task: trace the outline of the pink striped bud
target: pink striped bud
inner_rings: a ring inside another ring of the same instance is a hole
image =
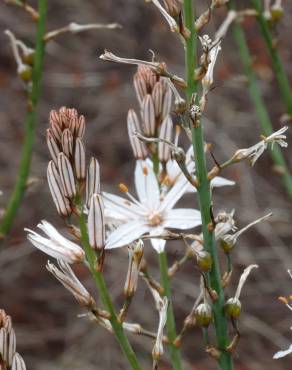
[[[20,354],[16,352],[13,357],[12,365],[11,370],[26,370],[26,366],[24,361]]]
[[[86,168],[85,151],[85,147],[83,141],[79,138],[77,138],[76,141],[75,145],[74,162],[75,170],[77,179],[80,180],[84,180],[86,176]]]
[[[144,98],[142,102],[141,111],[141,115],[143,119],[143,124],[144,132],[147,136],[151,136],[155,134],[155,113],[153,101],[151,95],[147,94]]]
[[[100,193],[100,167],[97,159],[93,157],[92,157],[90,161],[90,163],[87,170],[86,183],[86,202],[87,208],[89,208],[92,195],[95,193]]]
[[[50,190],[52,197],[58,212],[61,216],[66,217],[72,213],[69,200],[64,195],[60,177],[56,166],[53,161],[50,161],[48,165],[47,173],[47,177]]]
[[[46,140],[50,155],[53,160],[56,165],[57,163],[57,157],[60,151],[59,147],[56,141],[51,129],[47,129],[46,132]]]
[[[74,198],[76,194],[76,189],[74,177],[73,172],[73,170],[70,162],[64,153],[60,152],[58,156],[58,168],[63,189],[64,195],[69,198]]]
[[[165,92],[163,101],[162,110],[161,118],[162,120],[168,115],[171,113],[172,99],[172,93],[171,89],[168,84]]]
[[[139,121],[137,116],[134,110],[130,109],[128,112],[127,121],[128,133],[130,142],[134,156],[137,159],[145,159],[147,156],[147,148],[144,142],[143,142],[136,137],[135,134],[137,132],[141,133],[141,130]]]
[[[160,81],[156,83],[152,92],[152,97],[154,105],[155,111],[155,115],[157,118],[161,115],[162,111],[163,102],[164,96],[165,86],[162,81]]]
[[[73,136],[70,130],[71,129],[65,129],[62,134],[62,148],[65,155],[69,158],[72,156],[73,148]]]
[[[144,97],[147,93],[147,86],[145,80],[138,71],[134,76],[133,83],[134,81],[134,86],[137,98],[140,105],[141,105]]]
[[[85,117],[82,115],[80,115],[78,121],[78,125],[76,131],[77,138],[78,137],[83,138],[85,133]]]
[[[160,139],[166,140],[171,142],[172,141],[173,131],[173,124],[172,120],[170,116],[167,116],[162,123],[159,136]],[[162,162],[166,162],[170,159],[171,155],[171,147],[167,144],[164,142],[159,142],[158,147],[158,152],[159,160]]]
[[[91,246],[94,250],[100,251],[104,249],[105,245],[105,232],[104,211],[104,207],[102,198],[100,194],[93,194],[91,198],[88,217],[88,228],[89,242]]]

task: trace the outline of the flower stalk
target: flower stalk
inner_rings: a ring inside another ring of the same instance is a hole
[[[214,233],[214,227],[211,212],[211,199],[210,182],[206,165],[202,122],[199,118],[192,126],[192,140],[194,149],[198,183],[197,190],[202,220],[202,227],[204,242],[204,247],[206,251],[210,253],[213,261],[212,268],[210,272],[206,274],[207,278],[207,284],[210,284],[210,288],[216,291],[217,295],[217,299],[213,301],[213,306],[214,322],[216,334],[218,350],[221,352],[218,361],[219,368],[222,370],[233,370],[233,364],[231,354],[225,350],[229,344],[229,340],[227,323],[227,319],[224,312],[224,306],[225,300],[223,288],[221,282],[221,275]],[[187,84],[186,92],[189,104],[194,93],[196,93],[196,83],[194,74],[196,57],[196,34],[193,26],[194,22],[194,10],[192,0],[184,0],[185,27],[190,30],[190,36],[186,40],[185,53],[186,75]]]
[[[112,328],[117,339],[125,356],[128,360],[133,370],[142,370],[138,362],[136,355],[133,350],[126,336],[121,322],[119,322],[118,318],[116,313],[104,279],[102,272],[97,269],[97,257],[95,251],[91,247],[89,241],[88,233],[85,216],[82,212],[79,219],[79,223],[81,234],[81,238],[82,242],[85,252],[87,260],[89,264],[89,268],[98,290],[101,298],[102,302],[108,311],[110,315],[109,321],[110,321]]]
[[[169,343],[169,348],[172,364],[173,370],[180,370],[182,369],[180,349],[174,344],[174,342],[177,336],[176,331],[176,327],[171,295],[171,290],[169,277],[168,272],[168,267],[167,256],[165,251],[158,254],[159,260],[159,264],[161,280],[161,283],[164,290],[164,294],[168,299],[169,304],[168,304],[166,324]]]
[[[28,110],[26,118],[25,131],[25,135],[22,152],[18,176],[4,214],[0,224],[0,239],[5,237],[9,233],[25,192],[27,181],[29,174],[35,131],[37,116],[36,111],[40,95],[40,87],[43,69],[44,50],[45,44],[44,42],[47,0],[39,0],[38,5],[38,10],[39,14],[38,18],[36,38],[36,48],[32,73],[32,86],[28,96]]]
[[[271,135],[273,131],[273,127],[266,107],[258,87],[256,76],[252,67],[252,60],[243,30],[241,26],[238,22],[235,22],[233,26],[233,35],[238,48],[240,57],[244,68],[244,71],[248,81],[248,86],[251,99],[254,105],[257,117],[264,135],[267,136]],[[269,149],[272,160],[278,169],[279,167],[281,179],[289,197],[292,198],[292,177],[287,166],[285,159],[280,149],[276,146]],[[230,4],[233,8],[233,3]]]
[[[291,117],[292,113],[292,94],[288,79],[276,46],[275,41],[273,37],[267,20],[264,16],[261,1],[259,0],[251,0],[252,5],[257,12],[257,18],[261,31],[262,35],[264,39],[271,57],[272,61],[273,68],[277,79],[282,98],[288,113]]]

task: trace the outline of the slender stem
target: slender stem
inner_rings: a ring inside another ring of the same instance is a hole
[[[263,37],[265,41],[271,57],[274,71],[276,76],[281,94],[285,105],[289,115],[292,115],[292,95],[288,79],[281,60],[275,43],[271,32],[269,26],[268,22],[263,15],[262,4],[261,0],[251,0],[251,3],[258,13],[257,17]]]
[[[108,311],[110,315],[110,321],[117,340],[118,341],[125,356],[128,360],[133,370],[142,370],[138,362],[136,355],[133,350],[123,329],[122,324],[118,319],[110,296],[103,276],[101,272],[96,269],[96,264],[97,260],[96,255],[94,251],[91,247],[89,243],[87,227],[85,217],[83,213],[82,213],[79,220],[82,242],[83,244],[90,270],[100,295],[102,302]]]
[[[265,136],[271,135],[273,131],[273,127],[266,107],[260,92],[255,74],[252,67],[252,60],[243,30],[239,23],[234,23],[233,28],[233,33],[239,52],[241,60],[243,64],[245,73],[247,77],[250,96],[255,108],[256,113],[262,130]],[[287,166],[285,159],[279,147],[274,145],[274,148],[269,147],[270,154],[273,161],[280,170],[282,181],[290,198],[292,198],[292,177]],[[234,3],[232,1],[232,8]]]
[[[225,300],[223,288],[221,284],[221,275],[214,234],[212,226],[211,207],[211,199],[210,182],[207,177],[208,172],[206,165],[204,148],[203,129],[201,122],[196,127],[192,127],[192,138],[196,162],[197,176],[199,182],[197,190],[202,220],[202,228],[204,240],[204,248],[211,254],[213,261],[212,269],[208,275],[208,282],[213,290],[217,292],[218,298],[213,303],[214,322],[218,348],[221,352],[218,364],[221,370],[233,370],[233,363],[231,354],[226,351],[229,341],[227,319],[224,312],[224,308]],[[191,97],[196,90],[196,84],[194,78],[194,70],[196,58],[195,44],[196,36],[193,25],[194,23],[194,9],[192,0],[184,0],[185,25],[191,32],[190,36],[186,41],[185,55],[186,73],[186,77],[188,84],[186,91],[189,102]]]
[[[25,192],[27,180],[29,175],[32,153],[37,115],[36,114],[36,109],[38,104],[40,93],[40,86],[43,69],[44,49],[44,41],[47,3],[46,0],[39,0],[38,6],[39,16],[37,25],[36,46],[32,76],[32,87],[28,97],[28,112],[26,117],[25,134],[21,158],[18,176],[8,203],[2,220],[0,226],[0,239],[5,237],[9,233]]]
[[[159,254],[159,263],[161,279],[161,283],[164,289],[164,293],[167,297],[169,302],[168,307],[167,315],[167,319],[166,323],[169,342],[169,349],[172,362],[172,366],[174,370],[182,370],[181,359],[181,354],[179,349],[173,343],[177,336],[176,332],[176,328],[174,315],[172,302],[170,282],[168,274],[168,267],[167,256],[164,251]]]

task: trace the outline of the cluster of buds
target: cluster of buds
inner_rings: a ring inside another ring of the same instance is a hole
[[[85,154],[85,150],[83,141],[83,137],[85,132],[85,121],[84,116],[78,116],[76,109],[69,109],[63,106],[58,112],[53,110],[50,114],[50,127],[47,131],[46,138],[49,151],[52,159],[49,163],[47,173],[48,181],[51,193],[58,212],[61,216],[66,217],[70,215],[73,210],[71,205],[78,191],[77,185],[81,186],[86,177]]]
[[[161,77],[148,67],[143,66],[139,66],[137,72],[134,76],[134,85],[140,109],[142,124],[140,124],[139,119],[136,113],[133,109],[129,109],[127,121],[129,137],[133,152],[136,159],[145,159],[148,154],[153,155],[156,149],[153,145],[147,145],[137,138],[134,134],[139,133],[147,137],[158,137],[162,140],[158,146],[158,155],[160,162],[165,163],[170,159],[171,149],[163,140],[171,142],[173,134],[173,124],[171,116],[172,98],[172,90],[166,78]]]
[[[32,76],[32,68],[34,61],[35,50],[31,48],[24,44],[21,40],[17,39],[14,35],[10,30],[6,30],[5,33],[9,38],[14,58],[16,62],[17,66],[17,73],[22,80],[26,83],[30,83]]]
[[[16,338],[14,330],[12,326],[12,321],[10,316],[6,314],[4,310],[0,310],[0,369],[22,370],[26,370],[26,366],[24,361],[20,354],[16,352]]]

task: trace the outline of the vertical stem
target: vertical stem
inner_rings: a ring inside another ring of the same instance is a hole
[[[168,273],[168,267],[167,256],[164,251],[159,254],[159,263],[161,279],[161,283],[164,289],[164,293],[168,300],[169,301],[167,315],[167,319],[166,323],[169,342],[169,348],[172,364],[174,370],[182,370],[181,359],[181,354],[179,349],[173,343],[176,337],[176,328],[172,302],[171,291],[170,283]]]
[[[18,176],[4,214],[0,224],[0,239],[5,237],[9,232],[17,212],[20,206],[26,187],[27,180],[29,175],[36,123],[36,110],[40,94],[40,85],[43,69],[44,50],[45,46],[44,40],[46,15],[46,0],[39,0],[38,4],[39,16],[37,25],[36,46],[32,76],[32,87],[28,97],[28,112],[26,117],[25,134],[21,158]]]
[[[208,275],[208,280],[212,289],[217,292],[218,298],[213,304],[214,323],[215,327],[218,350],[222,351],[218,363],[220,370],[233,370],[233,363],[231,354],[225,350],[229,343],[227,319],[224,312],[224,307],[225,301],[224,292],[221,283],[221,275],[214,233],[212,229],[211,206],[211,199],[210,182],[207,176],[207,169],[206,165],[204,147],[203,128],[201,122],[196,127],[192,127],[192,138],[195,156],[197,175],[199,183],[197,191],[202,219],[202,228],[204,240],[204,248],[211,254],[213,261],[213,265],[212,269]],[[192,0],[184,0],[184,6],[185,26],[191,31],[190,36],[186,41],[185,57],[186,71],[186,77],[188,84],[186,91],[189,102],[193,93],[196,92],[196,84],[194,78],[194,69],[196,61],[195,41],[196,37],[194,26],[194,12]]]
[[[277,49],[267,21],[263,15],[262,6],[261,0],[251,0],[251,3],[258,13],[257,17],[261,30],[263,37],[265,41],[271,57],[274,71],[276,76],[281,94],[285,105],[289,115],[292,115],[292,95],[288,80]]]
[[[256,76],[252,68],[252,59],[248,47],[244,33],[243,29],[239,23],[235,23],[233,26],[233,32],[234,38],[239,50],[240,57],[244,67],[244,70],[248,80],[248,85],[251,99],[254,105],[258,120],[265,136],[271,135],[273,131],[273,127],[266,107],[257,84]],[[287,166],[285,159],[281,151],[278,146],[274,146],[274,148],[269,148],[270,154],[273,161],[281,170],[281,178],[283,183],[290,198],[292,198],[292,177]],[[232,3],[231,2],[233,8],[233,1]]]
[[[133,350],[124,332],[122,325],[119,321],[116,314],[111,298],[107,289],[105,281],[103,276],[101,272],[96,270],[96,255],[94,251],[91,247],[89,243],[87,227],[85,217],[83,212],[79,220],[82,241],[91,273],[99,292],[102,302],[107,309],[111,316],[110,321],[115,335],[125,356],[128,360],[130,365],[133,370],[142,370],[138,362],[136,355]]]

